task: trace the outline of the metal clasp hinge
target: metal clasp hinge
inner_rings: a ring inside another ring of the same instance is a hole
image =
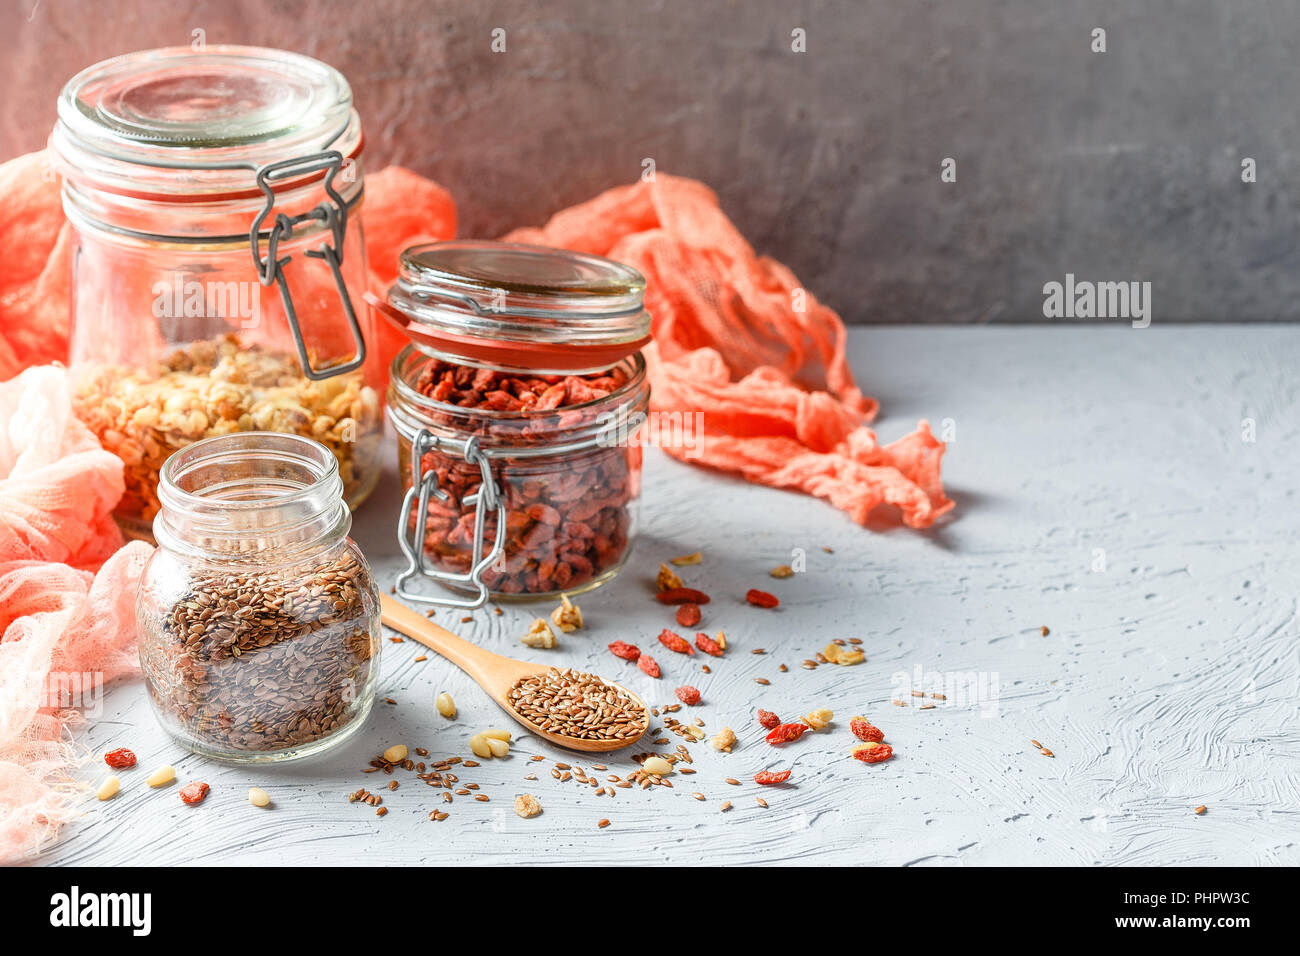
[[[480,448],[477,436],[461,441],[439,438],[426,429],[422,429],[411,439],[411,486],[405,493],[398,519],[398,542],[408,561],[408,567],[397,577],[396,594],[406,600],[466,609],[478,608],[488,601],[489,591],[481,576],[503,556],[506,522],[506,507],[492,474],[489,456]],[[462,499],[462,504],[474,506],[472,554],[469,569],[460,573],[436,570],[427,566],[424,547],[430,498],[446,503],[451,497],[437,486],[437,474],[435,470],[423,471],[423,456],[432,451],[456,455],[480,470],[481,481],[478,490]],[[433,597],[409,591],[405,585],[419,575],[453,588],[469,588],[478,592],[475,598]],[[496,512],[495,536],[491,549],[484,554],[486,519],[488,511]],[[411,522],[413,504],[415,509],[414,527]]]
[[[341,270],[347,222],[347,205],[333,186],[333,181],[343,162],[342,155],[335,150],[272,163],[260,168],[256,177],[257,185],[266,197],[266,204],[251,226],[250,245],[259,280],[263,286],[277,284],[290,329],[304,374],[311,380],[322,380],[359,368],[365,361],[366,347]],[[279,243],[292,237],[294,227],[307,222],[324,222],[332,237],[318,249],[306,251],[305,256],[324,260],[329,267],[355,344],[355,356],[351,359],[317,368],[312,367],[284,270],[292,257],[278,257]],[[292,217],[281,214],[276,216],[267,240],[267,255],[261,255],[261,226],[275,207],[274,182],[325,170],[324,189],[328,198],[308,212]]]

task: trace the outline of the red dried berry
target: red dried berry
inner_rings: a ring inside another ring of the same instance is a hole
[[[694,655],[695,651],[687,641],[679,635],[665,628],[659,635],[659,642],[674,652],[683,654]]]
[[[640,650],[635,646],[622,641],[615,641],[607,646],[611,653],[620,658],[630,661],[636,661],[640,656]]]
[[[104,758],[107,765],[115,769],[126,768],[136,765],[137,761],[136,755],[129,749],[121,748],[106,753]]]
[[[692,603],[699,605],[708,604],[711,600],[709,595],[693,588],[681,587],[661,591],[656,594],[656,599],[664,604],[673,605]]]
[[[713,639],[704,633],[697,633],[695,640],[695,644],[698,649],[712,656],[718,657],[722,657],[724,653],[723,648]]]
[[[760,709],[757,712],[757,717],[760,724],[766,729],[771,730],[777,727],[781,722],[779,717],[774,713]]]
[[[757,784],[764,785],[772,785],[782,783],[790,778],[792,771],[787,770],[782,772],[762,771],[755,774],[754,780]]]
[[[700,623],[702,616],[699,605],[691,602],[679,606],[675,615],[677,623],[684,627],[693,627]]]
[[[766,739],[769,744],[778,745],[796,740],[805,732],[810,729],[807,724],[799,723],[788,723],[778,725],[767,735]]]
[[[675,694],[681,702],[688,705],[697,705],[701,699],[701,692],[693,686],[685,685],[676,689]]]
[[[201,782],[195,782],[186,785],[179,789],[181,800],[187,804],[198,804],[206,797],[210,789],[208,784]]]
[[[750,589],[746,594],[746,601],[753,606],[764,608],[774,608],[780,605],[779,599],[770,593],[755,589]]]
[[[855,736],[864,741],[880,743],[884,738],[883,730],[871,724],[863,717],[855,716],[850,723],[850,730]]]
[[[879,763],[889,759],[894,755],[891,745],[878,743],[874,747],[864,744],[855,748],[853,752],[854,758],[866,763]]]
[[[651,677],[658,678],[662,675],[658,664],[649,655],[641,654],[637,661],[638,667],[645,673]]]

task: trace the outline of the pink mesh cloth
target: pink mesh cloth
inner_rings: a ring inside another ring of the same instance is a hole
[[[752,482],[809,493],[827,500],[862,524],[879,504],[896,505],[905,524],[922,529],[953,507],[941,485],[940,464],[944,449],[923,419],[913,434],[883,447],[863,423],[873,418],[879,405],[857,389],[845,358],[846,330],[836,313],[818,302],[781,263],[756,254],[721,210],[715,194],[700,182],[659,174],[655,182],[612,188],[591,200],[558,213],[541,229],[517,229],[507,239],[562,247],[606,256],[636,266],[647,278],[646,304],[653,316],[653,342],[647,349],[654,412],[702,414],[700,433],[689,442],[662,445],[668,454],[737,474]]]
[[[125,547],[110,514],[123,490],[121,461],[100,448],[92,433],[73,417],[63,369],[37,366],[0,385],[0,861],[29,854],[79,809],[67,776],[76,759],[66,730],[96,704],[105,682],[135,669],[134,595],[139,574],[152,549],[138,542]]]

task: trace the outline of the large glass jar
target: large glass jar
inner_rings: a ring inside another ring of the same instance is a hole
[[[295,435],[253,432],[210,438],[192,444],[169,458],[162,469],[154,534],[159,546],[143,572],[137,596],[139,651],[148,690],[162,726],[185,747],[201,754],[239,762],[259,762],[304,757],[340,742],[361,726],[373,703],[380,648],[380,601],[366,560],[348,536],[351,521],[335,456],[320,443]]]
[[[399,538],[410,565],[398,580],[398,593],[409,600],[474,607],[491,598],[540,598],[592,589],[613,577],[626,560],[636,533],[642,459],[639,434],[647,413],[649,389],[640,348],[648,339],[649,317],[642,305],[644,281],[636,270],[600,257],[514,244],[456,241],[412,247],[402,254],[399,279],[380,308],[414,340],[395,358],[390,375],[389,416],[396,428],[405,495],[398,520]],[[414,585],[420,577],[430,579],[466,596],[433,595]]]
[[[127,533],[146,538],[160,503],[156,492],[161,465],[172,453],[201,438],[254,430],[297,433],[327,444],[338,460],[346,498],[353,507],[374,488],[382,430],[383,369],[366,360],[365,341],[375,319],[360,301],[367,273],[359,210],[363,193],[361,129],[348,84],[336,70],[303,55],[256,48],[223,46],[156,50],[109,59],[78,74],[62,90],[50,146],[63,180],[64,211],[74,227],[70,360],[78,415],[125,464],[125,491],[116,514]]]

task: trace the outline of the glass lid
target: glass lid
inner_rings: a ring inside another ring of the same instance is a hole
[[[645,280],[635,268],[599,256],[538,246],[479,240],[456,240],[408,247],[401,255],[398,281],[390,288],[387,303],[374,303],[423,350],[456,361],[544,371],[570,371],[605,368],[638,350],[649,341],[650,317],[643,307]]]
[[[199,52],[185,46],[134,53],[97,63],[70,79],[58,99],[58,121],[51,142],[70,175],[129,176],[121,168],[153,167],[163,177],[167,170],[213,173],[238,169],[238,178],[252,182],[251,171],[278,160],[335,148],[348,158],[361,140],[348,83],[336,69],[302,54],[254,47],[211,46]]]

